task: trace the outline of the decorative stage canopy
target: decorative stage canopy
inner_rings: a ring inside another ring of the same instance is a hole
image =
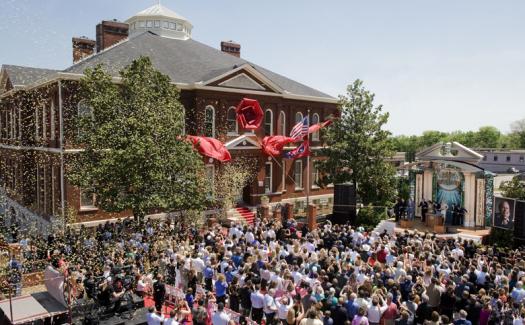
[[[237,121],[242,129],[251,130],[255,130],[259,128],[262,122],[263,118],[263,112],[257,100],[245,98],[243,98],[239,104],[236,109]]]

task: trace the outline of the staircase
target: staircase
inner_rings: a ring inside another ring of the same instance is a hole
[[[249,209],[245,207],[238,207],[231,209],[228,211],[228,215],[230,215],[227,219],[233,222],[238,222],[245,223],[251,225],[254,223],[255,217],[255,213]]]

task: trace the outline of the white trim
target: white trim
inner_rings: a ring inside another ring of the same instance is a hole
[[[278,134],[285,136],[286,136],[286,114],[282,109],[279,114],[278,129]]]
[[[281,170],[282,176],[281,183],[282,181],[281,188],[281,192],[286,192],[286,161],[283,157],[283,159],[281,159]]]
[[[273,163],[271,162],[266,162],[265,165],[264,184],[264,191],[266,194],[273,193]],[[266,173],[266,166],[270,166],[270,172],[269,177],[268,176]],[[266,182],[267,178],[269,178],[269,187],[270,188],[266,188]]]
[[[238,123],[236,119],[236,107],[234,106],[230,106],[227,111],[226,117],[227,125],[227,135],[230,136],[237,136],[238,134]],[[232,132],[229,128],[229,124],[230,120],[229,118],[229,114],[232,109],[234,113],[235,128],[235,132]]]
[[[171,82],[180,89],[189,90],[198,90],[200,89],[220,92],[239,93],[266,96],[279,97],[287,99],[308,101],[325,103],[330,104],[338,104],[339,99],[331,97],[321,97],[295,94],[287,92],[282,92],[276,93],[242,89],[207,86],[201,82],[193,83],[185,83]],[[44,86],[51,83],[63,80],[79,80],[85,75],[81,74],[62,72],[57,72],[55,77],[49,79],[43,82],[38,83],[38,82],[25,86],[16,86],[8,92],[0,95],[0,98],[6,97],[14,93],[19,90],[30,90],[35,88]],[[112,82],[118,84],[122,82],[122,77],[112,77]],[[87,57],[76,63],[77,64],[88,58]]]
[[[203,80],[197,84],[208,85],[215,82],[225,78],[230,75],[234,74],[241,70],[245,70],[251,74],[264,84],[266,85],[272,90],[280,94],[284,93],[284,90],[257,70],[251,65],[246,63],[232,70],[227,71],[227,72],[216,77],[208,80]]]
[[[216,116],[215,114],[215,110],[214,106],[210,105],[206,105],[204,115],[205,113],[204,120],[204,134],[205,136],[215,138],[216,134],[215,129],[216,124],[215,123]],[[207,112],[211,107],[212,115],[212,134],[210,135],[206,133],[207,131],[207,122],[208,124],[207,117]]]
[[[273,121],[273,111],[270,109],[266,109],[264,113],[264,135],[272,136],[274,132],[273,131],[274,124]],[[266,119],[266,115],[269,111],[270,113],[270,130],[269,134],[266,134],[266,130],[267,124]]]
[[[330,104],[338,104],[338,99],[334,98],[326,98],[313,96],[290,94],[292,93],[284,93],[282,94],[278,93],[266,92],[251,90],[231,88],[222,87],[208,86],[197,83],[192,85],[186,84],[179,84],[175,83],[180,89],[191,90],[204,90],[222,92],[239,93],[255,95],[266,96],[278,97],[286,99],[300,100],[325,103]]]
[[[225,147],[229,150],[233,150],[238,149],[238,150],[249,149],[253,149],[260,150],[261,148],[260,144],[255,140],[253,135],[250,133],[251,134],[246,134],[238,137],[229,141],[229,142],[225,143]],[[251,146],[241,147],[237,147],[237,145],[241,144],[245,142]]]
[[[210,199],[214,198],[215,196],[214,185],[215,187],[215,165],[213,164],[207,164],[205,165],[206,173],[206,178],[208,179],[210,187],[210,192],[205,195]],[[209,170],[211,170],[211,180],[209,177]]]
[[[42,139],[45,141],[47,141],[47,103],[45,103],[42,108]]]
[[[315,113],[312,116],[312,120],[310,124],[311,125],[312,125],[320,123],[320,118],[319,114]],[[319,130],[313,133],[312,134],[312,141],[319,141],[320,139],[320,132]],[[317,118],[316,122],[314,122],[316,118]]]
[[[244,78],[248,79],[249,82],[255,86],[248,88],[245,89],[259,90],[263,91],[267,90],[263,87],[261,85],[251,78],[245,73],[241,73],[237,75],[218,84],[220,86],[231,88],[240,88],[238,87],[231,86],[225,85],[230,82],[234,82],[235,80],[240,78]]]
[[[10,145],[0,144],[0,148],[4,149],[15,150],[31,150],[47,152],[59,153],[62,152],[59,148],[39,147],[16,146]],[[83,151],[83,149],[69,149],[65,151],[69,151],[76,150]]]
[[[303,171],[303,164],[302,160],[296,160],[295,159],[293,168],[294,176],[293,178],[295,183],[294,186],[294,187],[296,191],[300,191],[304,189],[303,182],[303,176],[304,178]],[[301,165],[300,171],[300,183],[298,183],[296,177],[297,176],[296,169],[296,165],[299,164]]]
[[[80,212],[89,211],[93,211],[98,210],[98,207],[96,205],[96,198],[95,193],[92,193],[91,198],[91,204],[85,205],[82,204],[82,199],[83,193],[82,188],[79,187],[79,210]]]
[[[302,112],[298,111],[299,112],[295,112],[294,117],[294,122],[293,126],[294,126],[298,123],[302,121],[304,118],[304,114]],[[301,117],[298,121],[297,116],[299,113]]]
[[[51,120],[50,123],[50,132],[51,132],[50,136],[50,140],[55,140],[56,136],[55,137],[56,130],[56,126],[55,121],[56,117],[55,114],[55,110],[54,99],[51,100],[50,115]]]

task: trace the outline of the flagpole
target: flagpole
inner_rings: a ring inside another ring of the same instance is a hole
[[[306,198],[306,208],[308,212],[309,204],[310,182],[310,154],[308,154],[307,157],[307,179]],[[308,109],[307,112],[307,119],[308,129],[310,126],[310,109]],[[307,140],[308,148],[310,148],[310,134],[311,133],[307,132]]]

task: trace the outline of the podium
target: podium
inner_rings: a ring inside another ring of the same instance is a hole
[[[444,224],[444,218],[440,215],[427,213],[426,218],[426,226],[430,228],[436,233],[441,234],[445,233],[446,228]]]

